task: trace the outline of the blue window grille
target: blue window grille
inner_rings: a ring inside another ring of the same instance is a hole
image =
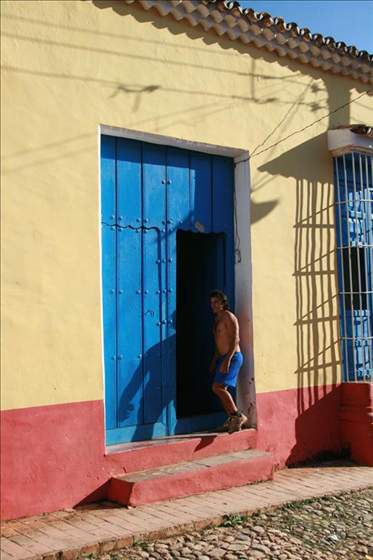
[[[336,230],[341,344],[343,382],[363,382],[372,381],[373,375],[373,160],[372,156],[361,152],[353,152],[334,157],[336,221]]]

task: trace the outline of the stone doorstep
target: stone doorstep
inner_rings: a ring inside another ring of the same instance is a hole
[[[246,428],[232,434],[211,432],[197,433],[161,438],[148,441],[114,445],[107,447],[106,452],[110,458],[118,467],[118,474],[123,472],[125,466],[125,473],[142,471],[145,462],[148,469],[202,458],[256,448],[257,430],[252,428]]]
[[[260,481],[269,480],[273,478],[274,467],[272,454],[254,449],[241,451],[188,461],[172,465],[114,477],[111,479],[108,490],[108,499],[124,505],[135,506],[198,494],[240,486]]]

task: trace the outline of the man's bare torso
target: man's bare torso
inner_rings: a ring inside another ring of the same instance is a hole
[[[239,339],[239,328],[238,321],[234,314],[227,310],[224,310],[215,317],[214,333],[216,349],[217,353],[222,356],[231,351],[232,343],[234,344],[234,352],[240,352]]]

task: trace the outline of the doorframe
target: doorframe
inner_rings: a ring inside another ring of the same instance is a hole
[[[103,401],[105,407],[105,375],[104,358],[103,303],[102,251],[101,218],[101,136],[106,135],[195,151],[232,158],[234,163],[234,193],[235,197],[234,212],[234,227],[235,259],[234,269],[235,297],[235,313],[238,318],[240,326],[241,349],[245,359],[239,377],[237,387],[237,399],[239,408],[245,411],[249,419],[250,425],[256,425],[256,399],[254,375],[253,337],[252,318],[252,298],[251,221],[251,206],[250,202],[251,188],[250,165],[250,155],[248,150],[188,140],[170,136],[102,124],[98,124],[98,194],[99,210],[98,214],[100,265],[100,283],[101,341],[101,353],[103,392]],[[106,426],[104,426],[104,438],[106,434]]]

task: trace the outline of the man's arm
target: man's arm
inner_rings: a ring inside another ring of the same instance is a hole
[[[227,332],[229,339],[229,349],[221,367],[221,372],[226,373],[228,372],[231,360],[235,352],[236,347],[239,342],[239,331],[238,324],[237,320],[232,317],[231,315],[227,314],[224,320],[226,324]]]
[[[218,357],[218,353],[219,352],[215,351],[212,359],[210,365],[209,370],[211,373],[214,372],[216,366],[216,362]]]

